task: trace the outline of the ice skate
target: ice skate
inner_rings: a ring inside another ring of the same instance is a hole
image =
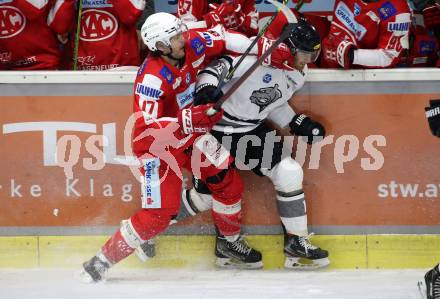
[[[436,265],[436,266],[427,272],[424,277],[424,281],[419,281],[418,283],[418,287],[422,298],[426,299],[440,299],[440,278],[439,265]]]
[[[256,250],[249,246],[243,236],[241,236],[236,240],[232,242],[228,241],[225,237],[221,236],[217,236],[216,239],[215,256],[216,254],[216,265],[223,268],[248,269],[258,269],[263,267],[262,256],[260,252]]]
[[[100,282],[105,281],[105,276],[108,270],[111,266],[108,262],[103,261],[97,256],[93,256],[90,260],[83,263],[83,268],[79,274],[79,277],[82,282],[87,283]]]
[[[155,243],[154,239],[151,239],[146,241],[136,248],[135,253],[138,258],[143,262],[146,262],[149,258],[153,258],[155,255],[156,254],[155,249]]]
[[[318,247],[311,244],[309,238],[310,236],[285,235],[284,246],[284,253],[286,257],[284,266],[289,269],[308,270],[323,268],[330,264],[328,257],[328,252],[325,250],[323,250]]]

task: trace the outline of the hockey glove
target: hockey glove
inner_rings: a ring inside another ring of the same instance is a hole
[[[210,8],[213,9],[203,17],[206,22],[207,28],[210,28],[218,24],[222,24],[226,28],[233,29],[237,29],[244,21],[245,15],[241,11],[241,6],[239,5],[223,3],[219,5],[214,4],[210,4]]]
[[[434,136],[440,137],[440,105],[435,106],[425,107],[425,114],[431,131]]]
[[[184,134],[203,133],[209,132],[212,127],[222,118],[223,114],[223,110],[219,111],[213,115],[209,116],[207,114],[208,110],[213,107],[213,104],[208,104],[204,105],[196,106],[181,110],[178,115],[178,122]]]
[[[327,38],[324,39],[322,46],[322,54],[323,58],[326,62],[326,67],[334,68],[339,66],[346,69],[350,68],[353,62],[355,46],[354,43],[349,40],[342,39],[331,34],[329,34]]]
[[[272,52],[263,62],[262,65],[266,66],[270,66],[275,68],[289,70],[293,70],[294,61],[294,57],[289,48],[286,44],[280,43]],[[270,39],[262,36],[258,42],[258,57],[261,57],[271,46],[276,40]]]
[[[312,144],[319,139],[313,137],[325,137],[325,130],[323,126],[319,123],[310,119],[309,117],[304,114],[296,114],[293,118],[289,125],[291,130],[291,133],[298,136],[303,136],[308,137],[307,143]]]
[[[338,64],[345,69],[349,69],[352,65],[354,57],[354,55],[355,45],[351,42],[347,40],[342,40],[337,47],[336,56]]]
[[[434,99],[436,100],[432,99],[434,100],[430,100],[430,102],[429,102],[431,107],[436,107],[440,106],[440,99]]]
[[[215,103],[223,96],[223,92],[221,90],[219,94],[215,96],[214,94],[217,88],[216,86],[209,84],[204,84],[197,88],[195,96],[194,103],[195,106],[202,105],[210,103]]]

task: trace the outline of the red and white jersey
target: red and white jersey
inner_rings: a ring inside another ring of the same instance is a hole
[[[226,0],[222,1],[202,0],[178,0],[178,5],[177,14],[179,18],[191,28],[201,28],[206,27],[206,23],[203,22],[203,18],[210,10],[209,3],[232,2],[241,6],[241,11],[245,14],[245,19],[242,26],[237,30],[249,36],[255,36],[258,32],[258,13],[256,9],[255,0]]]
[[[82,0],[82,9],[79,40],[77,69],[82,70],[104,70],[121,66],[138,66],[140,63],[140,57],[138,41],[136,29],[136,22],[142,13],[145,7],[145,0]],[[71,40],[71,48],[73,49],[75,40]]]
[[[353,64],[365,67],[378,68],[382,68],[394,66],[398,61],[403,49],[409,49],[409,31],[411,24],[411,12],[406,0],[382,0],[375,2],[368,3],[361,0],[338,0],[335,4],[332,23],[329,34],[341,39],[349,40],[357,46],[358,50],[355,50]]]
[[[135,139],[148,129],[160,126],[166,127],[177,122],[176,118],[180,110],[189,106],[193,103],[194,96],[196,76],[199,70],[209,61],[220,55],[225,49],[225,40],[216,32],[211,30],[207,31],[189,30],[189,36],[185,48],[186,53],[184,65],[180,68],[175,67],[164,60],[160,57],[154,56],[150,53],[139,69],[135,82],[134,89],[134,113],[142,113],[142,117],[137,117],[134,132],[133,139]],[[149,139],[143,139],[138,142],[133,142],[133,151],[138,157],[144,154],[149,150],[151,138]],[[181,145],[183,149],[190,140],[185,139]]]
[[[13,70],[31,70],[58,69],[60,58],[60,45],[56,35],[65,33],[67,32],[60,29],[60,19],[57,14],[61,11],[52,7],[55,1],[43,0],[0,0],[0,69]]]

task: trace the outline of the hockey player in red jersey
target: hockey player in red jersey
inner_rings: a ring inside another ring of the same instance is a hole
[[[411,23],[411,15],[410,10],[406,1],[398,0],[338,0],[335,4],[332,22],[329,34],[323,41],[323,48],[321,62],[321,67],[330,68],[344,68],[346,69],[354,67],[369,68],[388,68],[396,65],[404,49],[408,49],[409,45],[408,36]]]
[[[145,0],[106,0],[100,1],[86,0],[82,0],[81,14],[77,61],[77,70],[105,70],[123,66],[138,66],[140,63],[140,53],[138,39],[136,29],[136,21],[141,15],[145,7]],[[76,27],[79,8],[76,1],[70,1],[62,4],[69,7],[70,11],[64,15],[64,23],[70,28],[69,50],[66,54],[68,62],[66,68],[72,69],[73,65],[76,34]]]
[[[407,55],[403,55],[399,64],[399,66],[410,67],[431,67],[435,65],[439,56],[439,44],[432,30],[429,29],[424,25],[423,16],[421,13],[415,12],[414,15],[410,32],[410,39],[409,37],[410,44],[409,51],[407,51]]]
[[[181,20],[170,14],[164,13],[156,13],[147,18],[141,30],[142,39],[151,52],[139,69],[134,87],[134,109],[136,120],[133,136],[133,151],[142,163],[140,170],[142,177],[142,208],[131,217],[121,222],[121,228],[106,242],[97,255],[83,264],[82,278],[89,282],[102,280],[107,269],[129,255],[144,242],[165,230],[179,211],[182,176],[179,171],[183,167],[196,171],[207,184],[213,195],[212,214],[217,229],[224,240],[224,245],[230,255],[224,258],[241,259],[247,264],[256,268],[261,267],[261,254],[250,247],[240,235],[241,199],[243,184],[235,169],[226,167],[234,160],[220,146],[209,147],[211,140],[207,139],[196,139],[197,135],[207,132],[221,117],[222,112],[210,117],[205,113],[211,104],[194,107],[192,105],[194,95],[196,75],[205,61],[220,55],[227,47],[225,34],[220,26],[215,30],[202,31],[192,30],[187,32]],[[250,46],[251,41],[239,33],[237,39],[233,39],[234,47],[240,38]],[[283,66],[276,61],[277,50],[273,55],[272,63]],[[195,154],[203,155],[202,159],[191,159]],[[201,165],[202,160],[212,162]],[[205,149],[206,144],[211,151]]]
[[[0,70],[54,70],[59,68],[60,58],[61,54],[60,49],[60,43],[57,38],[57,34],[65,34],[68,28],[63,28],[60,16],[61,10],[53,3],[56,1],[28,0],[13,0],[11,1],[1,1],[0,6]]]
[[[209,28],[220,23],[226,27],[226,28],[236,30],[245,34],[248,36],[255,36],[258,32],[258,12],[256,11],[255,0],[202,0],[178,0],[178,8],[177,13],[183,22],[187,24],[189,28]]]

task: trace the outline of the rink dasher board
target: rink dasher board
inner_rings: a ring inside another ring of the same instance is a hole
[[[312,237],[312,242],[329,251],[331,263],[329,269],[415,269],[428,268],[440,259],[440,235],[318,235]],[[91,236],[34,236],[0,237],[0,268],[78,268],[81,263],[93,256],[109,237],[103,236],[89,235]],[[116,266],[123,268],[193,268],[208,269],[214,267],[214,237],[206,235],[164,235],[156,238],[156,256],[145,263],[140,262],[134,254]],[[283,240],[282,235],[248,235],[247,238],[252,246],[261,250],[263,255],[264,269],[282,269],[284,261],[284,256],[282,252]]]
[[[332,235],[316,235],[313,240],[322,247],[330,251],[331,269],[389,269],[412,268],[429,268],[440,259],[439,235]],[[353,71],[311,70],[308,82],[300,93],[307,93],[311,91],[315,94],[344,93],[373,94],[396,93],[440,93],[440,69],[393,69],[391,70],[357,70]],[[0,89],[0,95],[9,95],[26,94],[33,95],[65,95],[66,90],[73,95],[131,95],[135,72],[0,72]],[[76,267],[96,252],[105,241],[108,236],[40,236],[0,237],[0,268],[64,267]],[[213,236],[187,235],[158,237],[158,256],[145,264],[138,262],[135,257],[131,257],[121,264],[122,267],[173,267],[182,268],[190,266],[209,267],[213,266]],[[278,235],[260,235],[248,237],[254,246],[263,251],[265,268],[270,269],[281,268],[283,259],[282,250],[282,237]],[[342,82],[355,82],[354,86],[345,90],[339,89]],[[424,233],[433,233],[437,226]],[[56,87],[59,83],[63,88]]]

